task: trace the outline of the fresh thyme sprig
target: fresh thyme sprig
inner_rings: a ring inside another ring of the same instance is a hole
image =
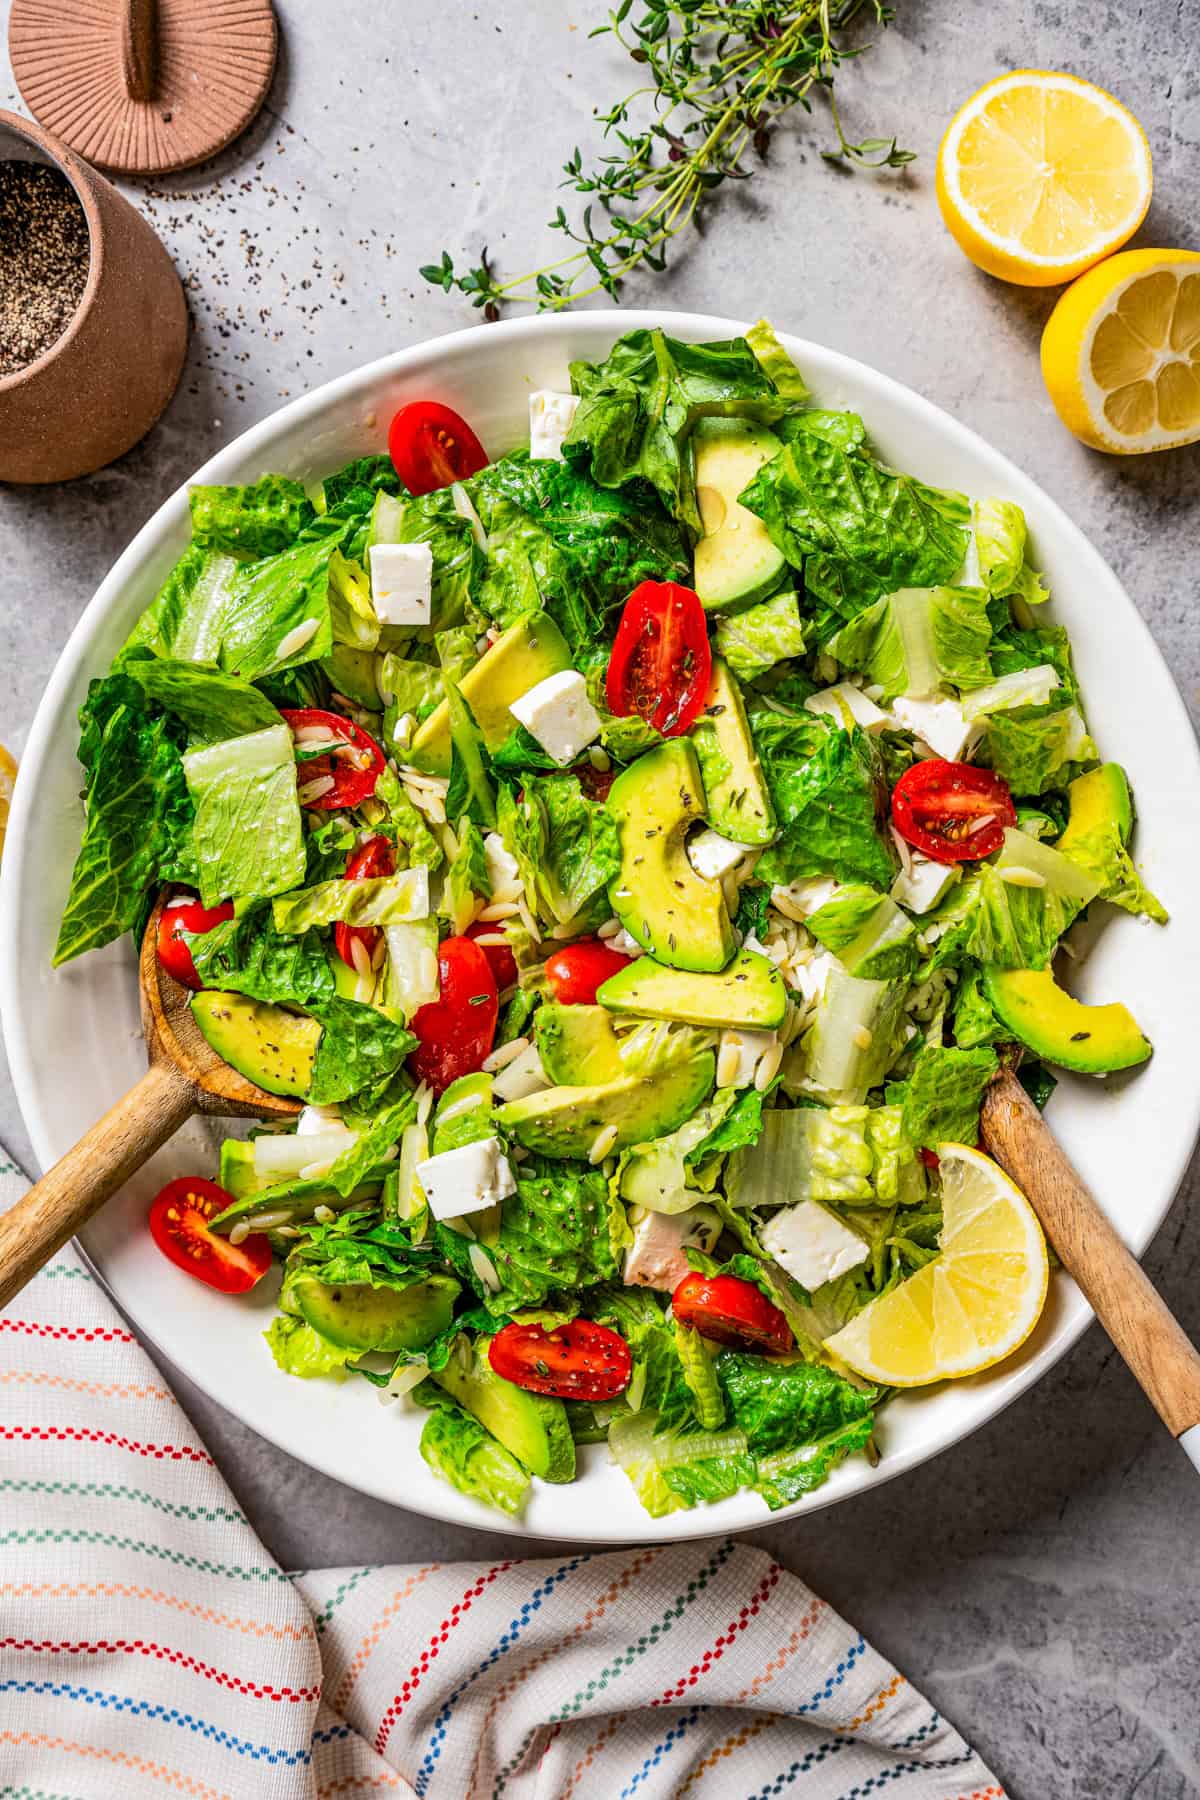
[[[500,280],[484,251],[478,264],[460,275],[448,250],[419,273],[448,293],[457,288],[492,320],[506,304],[528,304],[555,311],[602,291],[618,300],[623,282],[642,266],[661,272],[675,241],[703,216],[714,193],[726,180],[744,180],[755,172],[748,155],[766,161],[773,126],[795,105],[809,112],[814,88],[827,92],[839,147],[821,153],[833,163],[898,168],[914,158],[892,138],[848,142],[831,92],[837,66],[862,52],[838,37],[864,7],[885,27],[893,16],[883,0],[661,0],[640,0],[639,16],[631,17],[635,0],[622,0],[591,36],[612,34],[650,78],[601,116],[605,143],[612,146],[587,168],[578,146],[564,167],[565,185],[586,199],[580,219],[574,223],[560,204],[550,224],[576,247],[557,260],[520,276]],[[632,117],[649,103],[651,122],[639,128]]]

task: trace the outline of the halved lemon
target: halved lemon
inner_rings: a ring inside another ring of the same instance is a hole
[[[0,855],[2,855],[10,809],[11,799],[17,771],[17,765],[9,752],[0,744]]]
[[[1080,277],[1059,299],[1044,330],[1041,352],[1043,376],[1059,416],[1074,434],[1093,448],[1120,454],[1132,454],[1178,446],[1200,439],[1200,252],[1146,249],[1120,253]]]
[[[945,223],[964,253],[987,273],[1018,284],[1045,287],[1069,280],[1121,246],[1138,228],[1148,208],[1152,190],[1151,154],[1144,131],[1130,112],[1105,91],[1066,73],[1025,70],[1002,76],[979,89],[955,115],[940,145],[936,174],[937,195]]]
[[[938,1145],[943,1193],[943,1221],[939,1255],[901,1285],[870,1304],[826,1342],[826,1348],[862,1375],[885,1385],[907,1387],[975,1373],[1011,1355],[1029,1335],[1042,1312],[1048,1285],[1048,1258],[1040,1225],[1026,1198],[991,1159],[979,1151],[960,1144]]]

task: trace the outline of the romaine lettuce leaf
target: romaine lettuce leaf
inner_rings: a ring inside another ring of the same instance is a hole
[[[316,515],[302,485],[288,476],[266,474],[253,484],[242,486],[190,486],[188,496],[194,543],[206,549],[250,559],[273,555],[285,550]]]
[[[305,1005],[309,1002],[333,997],[334,982],[326,949],[317,931],[285,936],[276,932],[269,903],[260,903],[203,933],[186,935],[197,973],[205,986],[244,994],[261,1001]]]
[[[699,345],[674,340],[656,329],[631,331],[616,342],[603,364],[571,363],[571,382],[581,401],[562,448],[567,464],[588,474],[599,487],[620,489],[639,479],[653,486],[667,511],[701,534],[686,438],[700,416],[742,417],[769,423],[781,415],[786,405],[744,338]]]
[[[839,880],[867,882],[886,889],[895,874],[895,861],[877,826],[885,796],[878,758],[868,738],[860,730],[849,734],[814,714],[785,715],[760,705],[749,709],[752,733],[781,828],[781,836],[761,857],[754,872],[761,881],[780,886],[809,875],[835,875]]]
[[[299,935],[313,927],[341,921],[355,926],[384,925],[428,917],[428,876],[423,868],[404,870],[389,876],[349,881],[338,879],[280,895],[273,902],[274,929],[282,935]]]
[[[53,959],[55,966],[111,941],[140,922],[149,890],[160,877],[185,874],[190,870],[193,805],[185,780],[181,751],[183,733],[179,724],[152,711],[139,686],[119,671],[91,684],[81,715],[80,759],[88,775],[85,796],[86,822]]]
[[[810,399],[809,391],[800,370],[783,347],[769,321],[764,318],[759,320],[747,331],[745,340],[759,365],[778,394],[789,403],[802,404]]]
[[[915,926],[893,899],[864,884],[851,883],[840,887],[832,897],[808,917],[807,928],[815,938],[838,957],[851,974],[877,980],[912,973],[918,960]]]
[[[173,569],[149,607],[143,612],[125,645],[125,651],[143,647],[158,656],[186,661],[214,662],[220,654],[224,618],[239,565],[234,557],[192,543]]]
[[[812,434],[821,438],[843,451],[850,452],[860,449],[866,443],[866,431],[864,421],[857,413],[816,408],[809,408],[801,411],[791,411],[773,425],[772,429],[783,442],[789,443],[802,434]]]
[[[727,1350],[719,1356],[716,1367],[732,1423],[745,1433],[747,1449],[755,1464],[754,1485],[774,1511],[816,1488],[849,1453],[865,1446],[873,1431],[873,1411],[879,1397],[876,1390],[856,1388],[823,1364],[808,1362],[785,1363]]]
[[[628,1233],[620,1203],[610,1199],[607,1180],[599,1170],[563,1160],[533,1157],[513,1166],[518,1192],[502,1202],[498,1236],[483,1243],[502,1283],[498,1293],[485,1292],[470,1266],[466,1240],[438,1229],[439,1244],[455,1259],[456,1270],[471,1284],[493,1317],[541,1304],[556,1290],[572,1291],[616,1278]]]
[[[1062,854],[1081,868],[1098,883],[1100,895],[1118,907],[1135,914],[1143,914],[1161,924],[1167,923],[1169,916],[1162,904],[1145,885],[1123,840],[1119,821],[1114,817],[1102,818],[1089,832],[1074,830],[1060,847]]]
[[[395,652],[385,652],[379,666],[379,687],[385,703],[385,734],[390,748],[394,740],[393,734],[399,719],[411,714],[419,725],[436,709],[444,694],[440,671],[436,666],[411,659]]]
[[[804,568],[806,591],[820,604],[819,633],[824,640],[836,627],[885,595],[905,587],[927,587],[950,581],[962,563],[968,540],[969,502],[960,494],[934,489],[909,476],[891,473],[863,454],[849,453],[810,431],[795,436],[778,457],[763,466],[740,497],[741,503],[763,520],[771,537],[795,568]]]
[[[1010,828],[996,863],[982,866],[976,878],[965,881],[969,909],[964,916],[961,942],[965,953],[977,961],[1007,968],[1047,968],[1060,938],[1078,914],[1100,891],[1096,879],[1050,846]],[[1039,885],[1027,882],[1030,874]]]
[[[329,564],[347,530],[345,524],[318,519],[310,530],[282,553],[239,566],[231,579],[221,619],[219,661],[222,668],[249,681],[293,666],[328,657],[333,642],[329,593]]]
[[[327,590],[331,630],[333,641],[357,650],[374,651],[379,643],[381,626],[374,607],[369,579],[366,570],[359,562],[350,560],[338,549],[330,556]]]
[[[900,696],[917,699],[935,698],[953,690],[977,688],[991,679],[988,650],[992,634],[987,595],[982,589],[944,587],[906,588],[881,599],[841,627],[826,647],[841,665],[860,672],[883,688],[885,701]]]
[[[355,459],[324,479],[323,498],[326,512],[343,516],[352,513],[369,514],[377,492],[400,495],[404,490],[389,456],[378,454]]]
[[[921,1046],[904,1089],[902,1104],[905,1132],[910,1141],[919,1147],[932,1149],[942,1142],[956,1142],[974,1146],[978,1141],[981,1100],[998,1067],[997,1057],[990,1047],[960,1048],[927,1043]]]
[[[417,1041],[413,1035],[377,1008],[336,996],[309,1003],[308,1009],[324,1026],[316,1050],[308,1100],[317,1105],[339,1102],[395,1073]]]
[[[953,1009],[953,1035],[957,1044],[965,1049],[1011,1041],[1012,1033],[997,1017],[982,990],[979,967],[967,962],[956,988]]]
[[[420,1442],[421,1455],[436,1474],[463,1493],[515,1516],[521,1510],[531,1479],[518,1462],[473,1416],[449,1400],[432,1382],[424,1382],[415,1394],[422,1403],[435,1406],[424,1426]]]
[[[811,1199],[853,1204],[875,1200],[875,1159],[867,1138],[869,1110],[866,1106],[807,1107],[767,1109],[762,1134],[755,1145],[734,1151],[727,1166],[724,1184],[730,1203],[741,1209],[753,1210]]]
[[[531,775],[524,780],[520,799],[516,788],[502,781],[497,798],[497,829],[519,867],[526,896],[541,917],[552,923],[564,923],[579,916],[595,896],[607,908],[607,886],[620,870],[619,836],[616,821],[603,805],[587,800],[576,775],[565,774],[543,777]]]
[[[196,748],[225,739],[245,736],[282,723],[277,709],[256,687],[210,664],[141,655],[125,655],[121,668],[141,689],[148,700],[179,718],[188,730],[190,747]]]
[[[782,660],[800,655],[804,648],[804,630],[799,613],[799,605],[795,592],[786,592],[750,607],[739,614],[719,619],[714,636],[714,650],[724,658],[740,681],[749,682],[764,674]]]
[[[183,759],[184,774],[195,809],[192,840],[202,904],[210,908],[229,898],[267,896],[284,893],[304,879],[306,860],[297,791],[293,739],[283,720],[273,726],[189,752]]]
[[[407,853],[407,860],[412,867],[424,867],[433,873],[441,866],[445,856],[440,843],[390,767],[386,767],[377,780],[374,798],[387,809],[387,817],[380,822],[380,829]]]
[[[491,886],[483,837],[477,825],[468,817],[460,820],[456,829],[458,852],[448,869],[442,895],[441,912],[450,921],[452,934],[457,935],[465,931],[474,919],[478,898],[490,898]]]
[[[584,1313],[619,1333],[630,1349],[633,1368],[630,1385],[623,1396],[624,1403],[635,1412],[652,1408],[659,1430],[666,1431],[681,1426],[694,1430],[696,1423],[694,1396],[685,1374],[673,1326],[667,1321],[660,1297],[645,1288],[603,1286],[584,1297]]]
[[[675,1321],[675,1342],[684,1376],[691,1393],[695,1415],[702,1429],[709,1431],[718,1429],[725,1422],[725,1405],[715,1366],[716,1356],[715,1346],[692,1328]]]
[[[645,1510],[655,1519],[680,1508],[727,1498],[753,1482],[755,1468],[741,1431],[728,1429],[710,1432],[684,1431],[665,1426],[661,1414],[648,1405],[641,1411],[619,1415],[609,1428],[609,1448],[614,1459],[625,1472]]]
[[[1017,596],[1028,604],[1039,604],[1050,597],[1041,576],[1030,565],[1027,558],[1027,528],[1023,510],[1015,503],[994,498],[977,501],[974,508],[974,531],[981,577],[991,594],[997,596]]]

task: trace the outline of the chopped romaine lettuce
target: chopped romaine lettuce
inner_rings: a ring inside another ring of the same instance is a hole
[[[796,593],[788,591],[752,606],[738,614],[719,620],[714,636],[714,648],[726,661],[739,680],[749,682],[764,674],[778,663],[803,653],[805,640]]]
[[[988,650],[992,634],[987,594],[980,589],[942,587],[906,588],[882,598],[842,626],[826,647],[840,664],[861,673],[882,689],[885,702],[900,696],[913,699],[933,699],[957,690],[978,688],[991,677]]]
[[[231,898],[281,895],[304,879],[306,860],[297,791],[296,768],[291,730],[282,720],[273,726],[189,752],[183,759],[184,774],[195,809],[192,842],[201,900],[209,908]]]

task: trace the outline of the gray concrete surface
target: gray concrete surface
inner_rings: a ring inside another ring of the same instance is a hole
[[[204,170],[127,189],[163,235],[186,281],[196,325],[184,383],[157,431],[111,470],[64,489],[0,489],[0,737],[18,751],[60,645],[107,567],[165,495],[210,453],[289,396],[385,351],[476,319],[416,277],[418,263],[485,243],[511,269],[537,251],[563,155],[592,138],[591,112],[627,84],[615,52],[585,35],[601,14],[599,0],[494,0],[489,8],[411,0],[402,8],[279,0],[284,48],[268,107],[247,139]],[[769,172],[729,197],[667,279],[636,287],[629,299],[751,317],[761,314],[869,361],[963,416],[1045,485],[1110,557],[1151,624],[1194,714],[1200,697],[1200,635],[1194,624],[1200,452],[1117,462],[1090,455],[1059,429],[1038,376],[1037,338],[1053,297],[998,286],[966,265],[940,226],[932,190],[933,156],[944,121],[976,85],[1007,66],[1068,67],[1117,91],[1146,125],[1156,157],[1157,195],[1139,243],[1192,243],[1200,192],[1200,30],[1181,0],[1147,0],[1135,7],[1027,0],[898,0],[899,23],[839,84],[849,134],[895,133],[921,157],[904,176],[840,176],[816,154],[829,135],[823,114],[776,139]],[[1200,1792],[1200,1532],[1196,1480],[1095,1328],[1038,1390],[955,1452],[864,1499],[757,1535],[875,1639],[981,1748],[1018,1800],[1177,1800]],[[363,1499],[267,1446],[202,1397],[186,1373],[168,1371],[267,1544],[287,1566],[491,1555],[503,1540],[440,1526]],[[1192,1332],[1200,1335],[1200,1221],[1194,1171],[1148,1258],[1149,1269]],[[10,1086],[1,1085],[0,1136],[29,1156]],[[7,68],[0,64],[2,104],[21,107]]]

